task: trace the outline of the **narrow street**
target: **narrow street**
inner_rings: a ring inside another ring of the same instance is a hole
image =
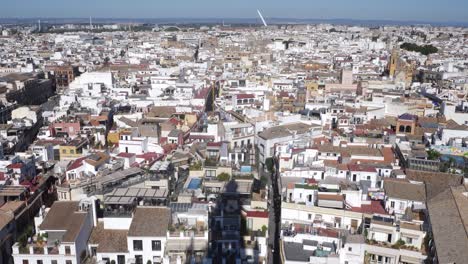
[[[269,231],[268,252],[268,263],[273,264],[277,264],[281,263],[280,254],[280,245],[281,211],[281,199],[277,172],[267,173],[269,191],[268,204],[271,209],[269,215],[269,226],[268,233]],[[275,160],[275,171],[278,171],[278,165]]]

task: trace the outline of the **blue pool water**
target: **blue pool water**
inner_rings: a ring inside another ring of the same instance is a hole
[[[240,171],[243,173],[251,173],[252,171],[251,166],[241,166]]]
[[[187,187],[187,189],[191,190],[198,189],[200,187],[201,183],[201,179],[199,178],[192,178],[189,183]]]

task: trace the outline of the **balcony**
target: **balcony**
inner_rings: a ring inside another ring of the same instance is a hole
[[[206,159],[204,163],[204,166],[207,167],[217,167],[219,163],[218,161],[211,158],[207,159]]]
[[[28,244],[22,246],[20,242],[15,243],[12,248],[13,248],[13,254],[35,255],[58,255],[59,253],[59,244],[53,245],[47,245],[47,242],[43,241],[44,242],[39,242],[35,241],[37,242],[26,243]]]
[[[204,230],[200,230],[196,229],[193,228],[188,230],[182,229],[174,229],[172,226],[167,233],[168,238],[185,238],[189,239],[190,238],[197,238],[195,237],[201,238],[205,237],[208,238],[208,231]]]
[[[425,248],[423,247],[420,249],[412,245],[407,245],[402,241],[400,240],[393,244],[386,242],[379,241],[366,239],[366,244],[378,247],[380,247],[398,250],[402,250],[409,251],[418,252],[422,254],[425,254]]]
[[[132,211],[115,209],[113,210],[107,210],[107,209],[103,211],[103,215],[104,217],[125,218],[131,218],[133,213]]]

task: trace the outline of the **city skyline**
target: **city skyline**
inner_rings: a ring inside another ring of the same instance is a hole
[[[449,3],[431,0],[427,1],[413,1],[409,2],[398,0],[386,3],[367,0],[361,0],[350,3],[344,0],[322,1],[305,1],[301,0],[292,2],[272,1],[259,0],[254,4],[248,1],[222,2],[208,0],[200,2],[185,1],[183,0],[160,3],[155,1],[141,0],[138,5],[122,0],[111,1],[107,0],[96,2],[86,0],[75,3],[52,0],[39,1],[23,0],[18,2],[4,3],[0,12],[0,19],[19,18],[82,18],[89,17],[115,19],[121,18],[128,19],[146,18],[151,19],[179,18],[200,19],[249,19],[256,18],[256,9],[260,9],[266,19],[283,18],[281,19],[350,20],[406,21],[445,23],[449,22],[468,23],[468,15],[464,10],[468,9],[468,2],[459,0],[453,0]],[[438,10],[437,16],[433,16],[433,10]]]

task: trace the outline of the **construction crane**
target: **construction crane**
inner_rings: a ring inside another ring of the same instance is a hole
[[[267,27],[268,26],[260,11],[260,10],[257,9],[257,12],[264,26]]]

